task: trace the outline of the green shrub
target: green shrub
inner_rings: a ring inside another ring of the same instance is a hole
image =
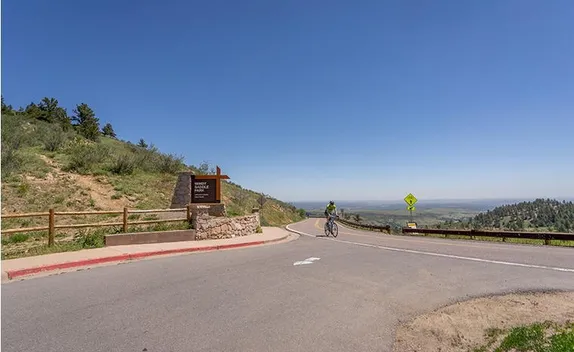
[[[145,149],[141,147],[133,146],[129,146],[136,160],[137,167],[145,172],[157,172],[161,173],[174,174],[181,170],[185,166],[183,162],[183,157],[179,157],[169,154],[162,154],[153,147],[150,149]]]
[[[16,150],[34,145],[35,140],[33,135],[37,128],[34,124],[32,124],[30,119],[16,115],[2,115],[1,122],[1,137],[3,150],[6,147],[10,147],[11,149]]]
[[[160,173],[174,174],[180,171],[185,166],[183,162],[183,157],[178,157],[171,154],[166,155],[164,154],[160,154],[157,163],[157,171],[162,172]]]
[[[136,159],[131,154],[123,153],[118,156],[114,158],[108,170],[114,174],[121,175],[129,175],[133,173],[136,167]]]
[[[135,146],[130,146],[130,150],[131,149],[137,164],[138,168],[145,172],[155,172],[156,168],[156,159],[154,154],[152,151]]]
[[[1,176],[2,180],[5,180],[12,175],[17,174],[22,167],[23,159],[16,149],[13,149],[11,146],[5,145],[4,141],[2,141],[1,154]]]
[[[94,232],[96,233],[79,234],[76,236],[75,241],[78,244],[83,248],[99,248],[104,246],[104,242],[105,242],[103,233],[98,232]]]
[[[97,144],[75,144],[68,149],[69,157],[69,162],[64,171],[73,171],[86,174],[92,172],[97,164],[104,162],[108,156],[109,150],[106,146]]]
[[[30,189],[30,184],[26,182],[23,182],[18,185],[17,190],[18,195],[22,196],[26,194]]]
[[[30,146],[32,143],[29,132],[30,128],[28,120],[19,116],[2,114],[1,121],[1,177],[3,181],[10,176],[19,173],[23,164],[23,158],[21,153],[21,149]]]
[[[65,132],[58,126],[47,129],[47,130],[42,139],[45,151],[54,152],[60,150],[64,146],[65,142],[69,139],[69,135]]]
[[[19,243],[27,241],[30,237],[28,234],[22,233],[17,233],[10,236],[6,239],[6,244],[11,243]]]

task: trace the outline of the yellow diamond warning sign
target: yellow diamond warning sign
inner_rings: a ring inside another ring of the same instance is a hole
[[[409,193],[404,199],[404,200],[409,206],[413,206],[418,201],[416,197],[411,193]]]

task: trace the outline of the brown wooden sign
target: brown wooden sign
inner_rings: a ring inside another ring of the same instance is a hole
[[[217,165],[216,170],[216,175],[191,175],[191,203],[221,203],[221,179],[229,179],[229,176],[221,174],[221,170]]]

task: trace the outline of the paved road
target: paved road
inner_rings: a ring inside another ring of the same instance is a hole
[[[474,296],[519,290],[560,289],[574,290],[574,249],[538,247],[418,238],[398,238],[342,228],[336,240],[304,236],[292,242],[270,246],[156,259],[10,283],[2,286],[2,347],[3,351],[228,351],[390,351],[396,323],[449,303]],[[312,235],[321,234],[322,220],[311,219],[291,227]],[[321,258],[305,265],[292,265],[311,257]]]

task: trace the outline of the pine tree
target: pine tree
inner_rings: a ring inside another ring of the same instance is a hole
[[[13,114],[14,112],[14,111],[11,105],[7,105],[5,104],[3,96],[1,96],[1,113],[4,114]]]
[[[24,108],[24,113],[30,117],[36,119],[41,119],[41,118],[44,114],[44,112],[33,102],[32,102]]]
[[[83,103],[78,105],[74,111],[75,115],[71,118],[76,123],[76,127],[79,133],[86,138],[93,141],[97,141],[100,134],[99,119],[95,116],[94,112],[87,104]]]
[[[66,109],[57,105],[59,104],[58,99],[45,97],[39,104],[38,107],[42,112],[38,119],[46,121],[52,123],[59,123],[63,130],[69,130],[71,127],[71,121],[67,114]]]
[[[107,137],[115,138],[117,137],[116,134],[113,129],[112,125],[109,123],[108,123],[102,128],[102,132],[104,136],[109,136]]]

